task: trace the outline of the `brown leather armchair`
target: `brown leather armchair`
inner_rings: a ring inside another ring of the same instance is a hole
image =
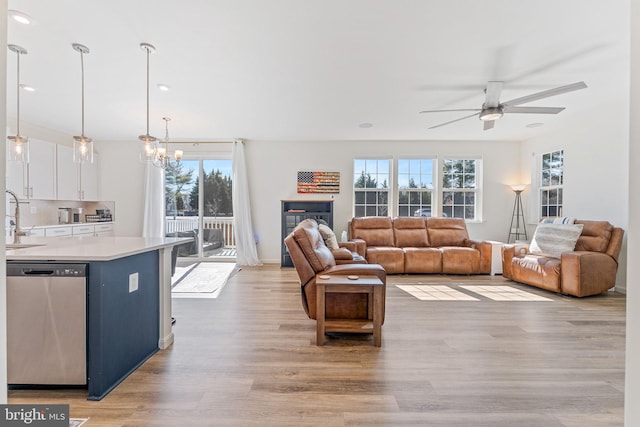
[[[386,295],[386,272],[382,266],[375,264],[367,264],[357,263],[336,265],[336,261],[332,253],[326,245],[318,229],[318,225],[313,219],[308,219],[299,223],[293,231],[284,240],[300,279],[303,306],[309,318],[316,320],[316,276],[321,275],[375,275],[384,283],[383,295]],[[329,293],[326,297],[326,317],[338,319],[367,319],[369,311],[369,298],[367,294]],[[385,302],[383,298],[383,314]]]

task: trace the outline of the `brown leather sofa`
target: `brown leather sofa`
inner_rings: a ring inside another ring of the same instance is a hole
[[[316,319],[316,276],[321,275],[375,275],[384,283],[383,295],[386,295],[386,272],[382,266],[374,264],[362,263],[362,261],[337,265],[332,253],[326,245],[319,231],[317,222],[312,219],[306,219],[298,224],[290,234],[284,240],[300,279],[303,307],[309,318]],[[325,308],[326,317],[337,319],[367,319],[372,310],[369,310],[369,296],[365,294],[330,293],[326,295]],[[385,302],[383,298],[383,315]]]
[[[368,262],[382,265],[388,274],[409,273],[482,274],[490,274],[492,245],[487,242],[477,242],[469,239],[466,225],[463,219],[451,218],[409,217],[354,217],[350,224],[350,249],[364,256]]]
[[[615,285],[619,256],[624,235],[624,231],[620,228],[615,227],[606,221],[582,221],[576,220],[574,224],[583,224],[583,229],[576,243],[574,251],[562,253],[560,259],[529,253],[529,244],[514,244],[504,245],[502,249],[503,277],[551,291],[581,297],[599,294],[606,291]]]

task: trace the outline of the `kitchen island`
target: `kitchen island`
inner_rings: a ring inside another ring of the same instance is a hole
[[[87,377],[88,400],[101,399],[157,351],[171,345],[174,337],[171,328],[171,252],[173,247],[189,240],[182,238],[160,238],[71,236],[50,238],[44,237],[23,237],[19,245],[7,243],[6,262],[35,263],[83,263],[87,265]]]

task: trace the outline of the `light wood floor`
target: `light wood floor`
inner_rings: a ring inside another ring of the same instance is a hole
[[[172,347],[155,355],[100,402],[86,402],[86,390],[47,391],[10,390],[9,403],[70,403],[71,417],[90,417],[89,426],[347,426],[582,427],[623,426],[625,318],[625,296],[614,293],[583,299],[561,296],[510,282],[499,276],[389,276],[386,312],[381,348],[372,347],[370,338],[330,338],[322,348],[315,345],[315,322],[307,318],[301,306],[296,272],[271,265],[258,268],[245,268],[229,280],[219,299],[174,299],[176,341]],[[393,285],[410,283],[444,284],[457,289],[460,284],[509,285],[553,299],[547,302],[498,302],[476,295],[479,301],[421,301]]]

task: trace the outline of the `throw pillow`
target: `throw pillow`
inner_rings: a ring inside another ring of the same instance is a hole
[[[575,218],[571,217],[544,217],[546,218],[542,218],[541,223],[562,224],[574,224],[575,222]]]
[[[555,258],[560,258],[563,252],[573,251],[577,241],[581,234],[583,228],[583,224],[555,224],[543,223],[538,225],[534,234],[529,250],[530,253],[544,255]]]
[[[334,232],[331,228],[324,224],[319,224],[319,230],[328,248],[334,250],[339,248],[338,242]]]

